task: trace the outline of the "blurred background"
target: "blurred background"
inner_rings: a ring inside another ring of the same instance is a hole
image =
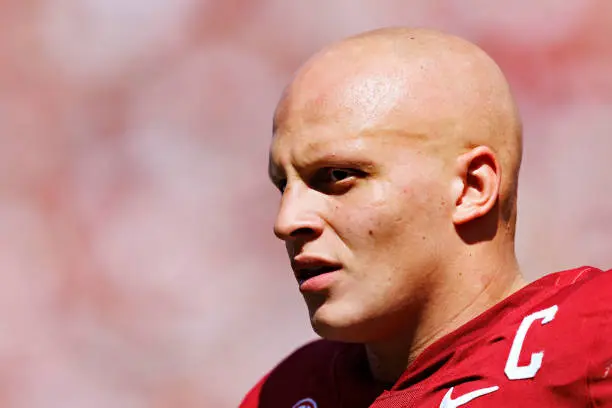
[[[556,270],[587,264],[612,268],[612,3],[607,0],[403,0],[316,0],[297,2],[277,0],[0,0],[0,406],[7,408],[155,408],[236,407],[246,391],[282,357],[313,336],[281,243],[271,235],[278,195],[265,176],[272,111],[283,86],[301,62],[326,43],[365,30],[390,25],[428,26],[449,31],[477,42],[501,64],[515,90],[525,121],[525,159],[521,177],[518,244],[521,265],[530,280]]]

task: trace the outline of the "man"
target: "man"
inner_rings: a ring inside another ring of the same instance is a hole
[[[458,38],[431,30],[395,28],[368,32],[325,48],[302,67],[284,93],[275,113],[268,174],[283,194],[274,231],[284,241],[315,332],[325,339],[306,345],[287,358],[256,385],[245,398],[241,407],[348,407],[506,407],[520,404],[531,407],[612,407],[612,306],[607,297],[612,289],[612,275],[589,266],[552,274],[528,285],[521,276],[514,249],[518,173],[521,159],[522,125],[508,85],[499,68],[479,47]]]

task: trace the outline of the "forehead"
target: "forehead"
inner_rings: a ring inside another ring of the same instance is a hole
[[[385,69],[365,67],[361,65],[349,68],[324,70],[313,68],[300,75],[285,91],[275,113],[274,119],[275,129],[282,127],[290,128],[302,122],[317,123],[323,120],[337,119],[350,120],[352,125],[359,126],[371,125],[375,121],[395,109],[408,90],[406,86],[406,78],[398,69]]]
[[[270,153],[270,165],[275,166],[282,166],[288,162],[300,167],[322,158],[330,159],[340,159],[350,153],[363,155],[372,151],[372,142],[371,137],[367,137],[361,134],[354,134],[345,132],[337,127],[314,126],[310,127],[305,126],[301,129],[295,129],[290,132],[277,132],[273,137]]]
[[[317,75],[316,81],[310,78],[316,74],[311,74],[297,80],[285,91],[274,115],[272,153],[287,147],[299,148],[302,154],[327,148],[348,146],[356,148],[364,144],[364,131],[383,125],[387,116],[396,108],[404,90],[392,73],[381,73],[373,75],[344,78],[332,73]]]

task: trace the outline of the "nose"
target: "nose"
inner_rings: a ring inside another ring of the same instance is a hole
[[[298,240],[308,241],[320,236],[323,231],[324,224],[323,220],[317,210],[318,202],[315,192],[304,186],[295,185],[286,189],[282,197],[279,209],[274,226],[274,233],[280,239],[286,242]]]

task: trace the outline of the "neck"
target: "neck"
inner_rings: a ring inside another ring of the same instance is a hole
[[[445,335],[450,333],[526,285],[520,273],[516,260],[513,255],[511,260],[502,268],[471,269],[467,274],[458,273],[447,285],[431,296],[429,304],[420,311],[417,326],[412,325],[403,333],[394,333],[393,338],[366,344],[367,357],[374,378],[382,383],[393,384],[421,352],[431,344]]]

